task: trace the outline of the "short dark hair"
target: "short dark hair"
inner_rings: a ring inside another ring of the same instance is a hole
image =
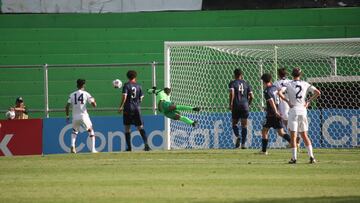
[[[164,91],[166,94],[170,94],[171,90],[170,88],[166,87],[165,86]]]
[[[292,70],[292,75],[293,77],[297,77],[301,76],[302,72],[300,68],[297,67]]]
[[[261,76],[261,80],[266,83],[270,82],[272,78],[271,74],[267,73],[265,73]]]
[[[78,88],[82,88],[83,86],[86,82],[86,80],[84,79],[78,79],[77,82],[77,86]]]
[[[21,97],[17,97],[16,100],[16,102],[21,103],[23,102],[23,98]]]
[[[127,77],[130,81],[131,80],[137,77],[137,72],[133,70],[129,70],[127,73]]]
[[[234,74],[236,78],[237,78],[243,74],[241,70],[238,68],[234,70]]]
[[[287,73],[287,70],[285,68],[282,68],[278,69],[278,76],[281,78],[286,77]]]

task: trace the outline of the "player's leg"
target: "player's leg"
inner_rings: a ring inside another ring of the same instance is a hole
[[[132,151],[131,138],[131,129],[130,131],[131,125],[128,125],[124,124],[125,134],[126,147],[126,151]]]
[[[246,138],[247,140],[248,128],[247,130],[248,123],[249,111],[247,110],[242,110],[241,112],[240,110],[240,115],[241,121],[240,119],[241,127],[241,148],[243,149],[247,148],[245,146]]]
[[[290,159],[289,164],[296,164],[297,158],[297,153],[296,142],[297,132],[295,131],[290,131],[291,140],[290,143],[292,155],[291,161]]]
[[[144,131],[143,125],[140,125],[136,126],[141,136],[144,143],[144,151],[150,151],[151,149],[148,144],[148,142],[145,130]]]
[[[289,160],[289,164],[296,164],[297,158],[297,151],[296,140],[298,128],[298,117],[295,112],[291,112],[290,110],[289,114],[288,127],[290,131],[290,138],[291,136],[290,146],[292,154],[292,157],[290,161]]]
[[[304,142],[305,146],[307,149],[308,154],[310,159],[310,163],[316,163],[316,161],[314,157],[312,144],[310,138],[309,138],[307,133],[308,129],[308,123],[307,116],[305,115],[301,116],[300,115],[299,130],[300,134]]]
[[[268,142],[268,133],[270,128],[268,128],[266,124],[268,122],[266,122],[262,129],[261,133],[262,137],[262,151],[261,149],[260,153],[266,155],[268,154],[267,150]]]
[[[277,131],[278,135],[288,142],[290,145],[291,139],[290,135],[285,132],[284,128],[278,128]]]
[[[132,150],[131,139],[131,125],[134,124],[133,118],[130,112],[124,112],[123,115],[123,122],[125,134],[125,137],[126,147],[125,151],[130,151]]]
[[[232,126],[233,132],[236,138],[235,144],[235,148],[239,148],[240,146],[240,137],[238,125],[239,120],[235,112],[233,112],[232,115]]]
[[[277,118],[274,118],[274,129],[276,129],[279,136],[280,136],[289,143],[290,143],[291,140],[290,135],[285,132],[284,121],[283,119],[279,118],[275,117]]]
[[[182,114],[178,111],[174,110],[172,111],[170,111],[164,112],[164,115],[169,118],[175,120],[179,120],[189,125],[192,125],[194,127],[197,125],[197,121],[195,121],[185,116],[181,115]]]
[[[80,124],[79,120],[73,120],[72,125],[73,129],[72,127],[71,141],[71,145],[70,152],[72,153],[76,153],[76,146],[75,141],[76,143],[76,138],[78,134],[80,127],[81,124]]]
[[[134,114],[133,119],[134,117],[134,124],[137,128],[141,136],[144,143],[144,149],[145,151],[149,151],[151,150],[148,144],[148,142],[145,130],[144,129],[140,111],[136,111]]]
[[[87,129],[89,136],[91,140],[91,152],[93,153],[97,153],[96,149],[95,148],[95,132],[94,132],[92,123],[89,117],[84,117],[82,121],[83,122],[82,125],[83,125],[85,129]]]
[[[191,110],[196,111],[200,111],[200,107],[195,107],[184,105],[177,105],[173,104],[171,107],[172,110],[184,110],[189,111]]]

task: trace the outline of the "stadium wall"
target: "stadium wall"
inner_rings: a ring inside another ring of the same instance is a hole
[[[163,62],[163,41],[234,40],[282,39],[339,38],[360,37],[360,8],[328,8],[326,9],[299,9],[236,11],[167,12],[154,12],[111,14],[43,14],[0,15],[0,65],[30,64],[91,64],[110,63]],[[68,94],[75,88],[75,80],[79,77],[84,77],[89,82],[87,86],[101,107],[117,107],[120,101],[119,92],[111,88],[111,81],[116,78],[126,81],[125,75],[126,69],[110,69],[106,68],[92,69],[65,69],[57,68],[49,71],[49,98],[50,108],[64,108]],[[43,74],[42,69],[0,69],[0,86],[12,88],[0,88],[0,109],[4,110],[14,104],[16,96],[23,96],[27,106],[31,109],[42,109],[44,105],[43,92]],[[139,73],[138,81],[144,88],[151,87],[150,67],[145,66],[136,68]],[[158,86],[163,86],[163,67],[159,65],[157,73]],[[114,115],[116,112],[93,112],[93,115]],[[143,106],[151,106],[151,97],[147,96],[144,101]],[[43,113],[32,113],[30,117],[42,117]],[[63,116],[63,113],[52,113],[51,116]],[[152,111],[144,111],[146,115]],[[3,113],[0,118],[4,117]]]

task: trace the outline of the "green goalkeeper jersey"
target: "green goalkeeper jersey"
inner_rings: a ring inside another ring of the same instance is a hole
[[[170,102],[170,96],[165,93],[164,90],[155,90],[155,92],[153,92],[154,90],[155,89],[150,89],[149,88],[148,93],[153,93],[156,95],[156,101],[158,105],[160,100],[161,102],[161,100]]]

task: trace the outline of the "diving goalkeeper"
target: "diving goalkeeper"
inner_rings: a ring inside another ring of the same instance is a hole
[[[148,93],[151,93],[156,95],[156,101],[158,105],[158,110],[164,114],[167,117],[174,120],[179,120],[194,127],[196,126],[197,122],[192,120],[185,116],[182,116],[179,110],[185,110],[200,111],[200,107],[195,107],[183,105],[177,105],[170,101],[170,97],[171,89],[169,88],[160,89],[156,89],[156,87],[147,90]]]

